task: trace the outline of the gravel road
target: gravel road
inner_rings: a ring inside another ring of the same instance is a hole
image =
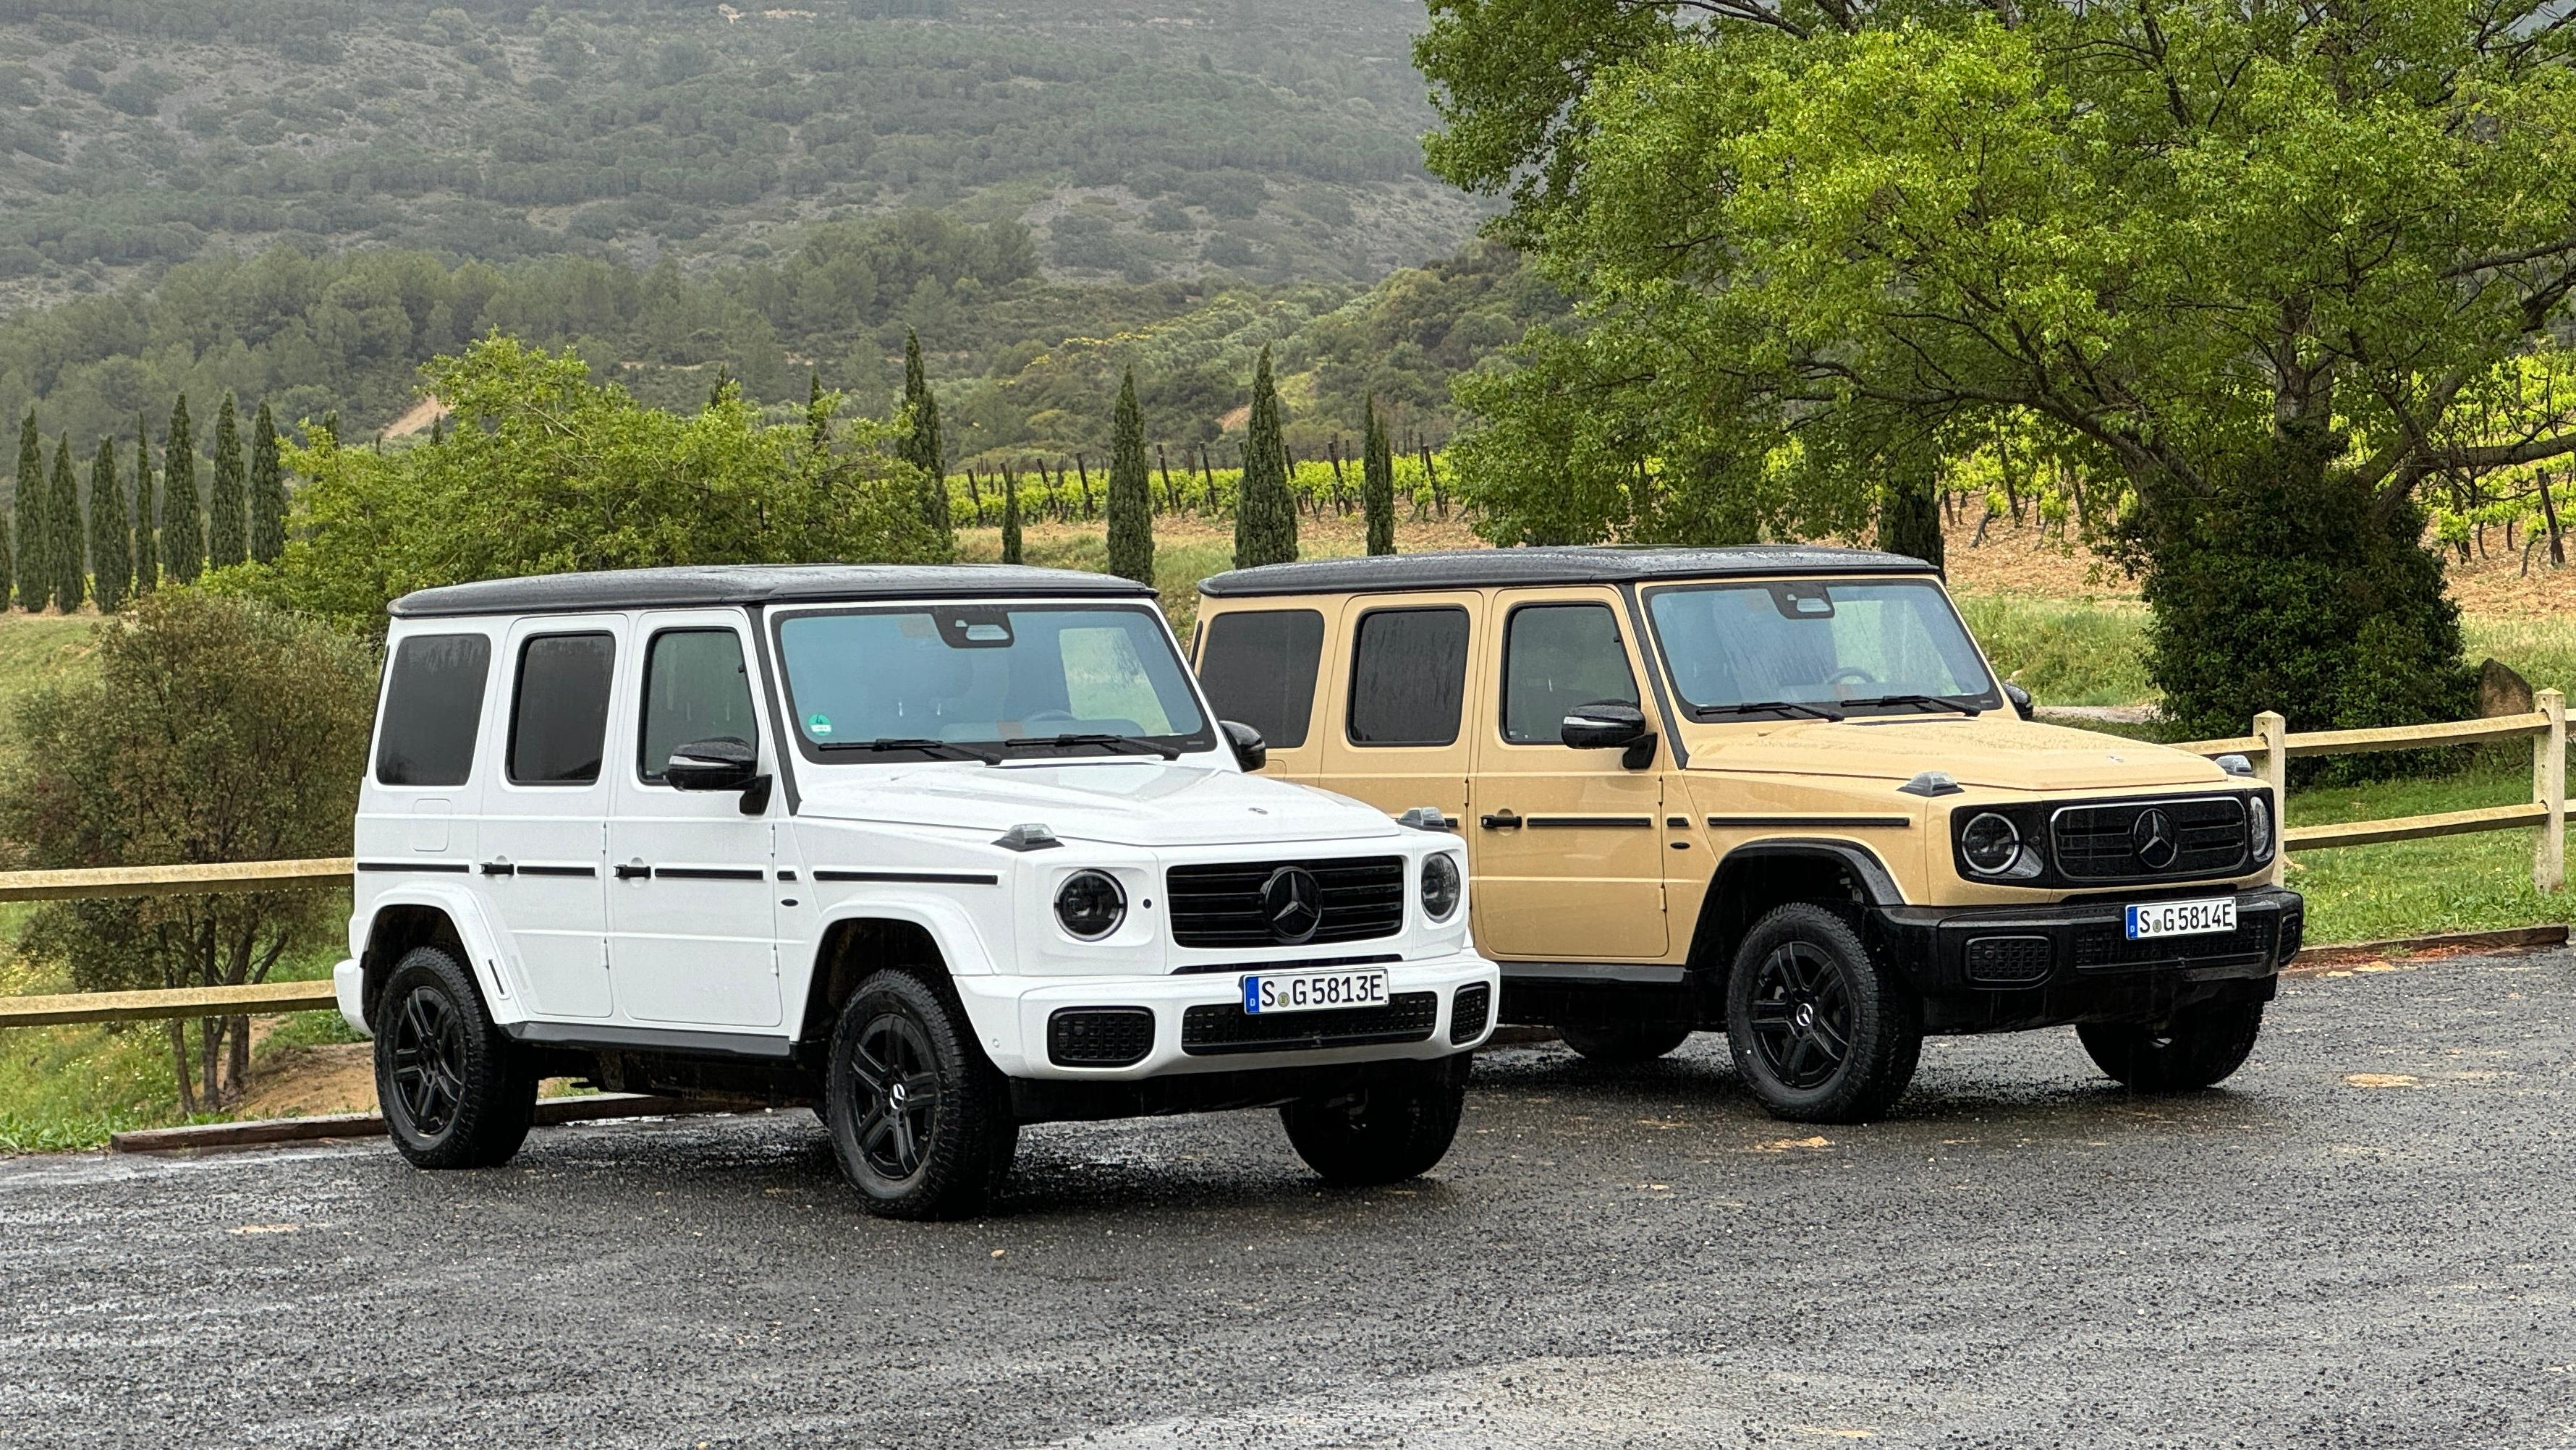
[[[977,1223],[921,1227],[869,1220],[836,1183],[820,1130],[806,1114],[543,1129],[505,1170],[419,1174],[380,1144],[150,1158],[53,1157],[0,1162],[0,1445],[721,1445],[1426,1447],[1791,1446],[2576,1446],[2576,958],[2468,957],[2286,985],[2252,1065],[2225,1090],[2178,1101],[2132,1099],[2093,1074],[2070,1032],[1935,1041],[1895,1122],[1811,1133],[1761,1116],[1706,1035],[1651,1070],[1602,1073],[1549,1046],[1482,1058],[1466,1130],[1435,1179],[1374,1193],[1327,1194],[1302,1174],[1271,1114],[1032,1129],[1002,1212]]]

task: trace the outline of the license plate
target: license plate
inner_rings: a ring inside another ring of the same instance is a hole
[[[2160,902],[2130,905],[2126,909],[2126,936],[2132,940],[2161,937],[2231,932],[2237,928],[2236,900],[2232,897],[2210,899]]]
[[[1241,979],[1243,1011],[1249,1015],[1258,1015],[1387,1005],[1389,1000],[1388,977],[1382,969],[1247,975]]]

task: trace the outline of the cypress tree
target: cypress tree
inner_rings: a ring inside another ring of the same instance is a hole
[[[286,503],[278,441],[271,406],[263,401],[254,425],[249,485],[247,547],[250,560],[265,564],[276,560],[283,552]],[[322,431],[336,442],[336,415],[326,421]]]
[[[1018,564],[1023,562],[1022,522],[1017,481],[1006,464],[1003,471],[1004,483],[1004,496],[1001,527],[1001,561],[1006,564]]]
[[[118,476],[112,439],[102,438],[93,462],[90,479],[89,544],[95,578],[94,591],[102,613],[117,613],[127,601],[132,575],[130,523],[123,502],[123,484]]]
[[[1107,551],[1109,572],[1151,586],[1154,582],[1154,542],[1152,534],[1152,506],[1142,418],[1131,367],[1125,374],[1114,413],[1112,458],[1107,488]]]
[[[30,613],[41,611],[51,590],[52,576],[45,552],[49,541],[44,508],[48,495],[36,415],[31,407],[23,423],[15,482],[13,509],[16,541],[15,582],[17,603]]]
[[[246,556],[245,473],[240,445],[235,398],[227,391],[219,412],[215,437],[213,472],[208,504],[207,556],[209,567],[220,568],[241,563]]]
[[[1394,535],[1395,513],[1391,444],[1383,420],[1375,410],[1373,393],[1366,401],[1364,424],[1362,498],[1366,529],[1366,552],[1371,555],[1395,554]]]
[[[175,402],[165,443],[161,555],[172,581],[182,584],[191,584],[200,576],[205,556],[204,530],[196,479],[192,426],[184,393]]]
[[[954,539],[945,476],[944,443],[936,398],[926,380],[917,334],[908,328],[905,364],[904,398],[909,428],[899,453],[922,473],[922,515],[942,539]]]
[[[1919,558],[1939,568],[1945,564],[1945,545],[1935,477],[1927,465],[1901,470],[1883,486],[1878,522],[1878,545],[1882,549]]]
[[[80,496],[66,435],[58,443],[47,504],[47,560],[52,577],[51,594],[54,607],[67,614],[77,610],[86,595],[86,548]]]
[[[809,446],[819,453],[828,448],[830,415],[819,379],[819,371],[809,371],[809,395],[806,407],[806,418]]]
[[[158,582],[157,502],[155,498],[155,474],[151,465],[147,421],[138,410],[134,478],[133,559],[134,593],[137,597],[153,592]]]
[[[1298,556],[1296,509],[1289,491],[1285,446],[1281,431],[1280,405],[1273,378],[1270,349],[1265,345],[1256,370],[1237,506],[1235,566],[1241,568],[1295,560]]]

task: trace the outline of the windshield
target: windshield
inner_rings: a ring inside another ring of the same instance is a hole
[[[1160,618],[1133,606],[975,605],[914,607],[792,614],[779,621],[777,635],[797,738],[809,759],[1010,758],[1066,752],[1134,753],[1121,741],[1149,741],[1168,749],[1210,749],[1215,743]]]
[[[1930,580],[1801,580],[1663,588],[1647,594],[1649,613],[1675,689],[1696,717],[1711,718],[1782,704],[1812,708],[1781,713],[1907,713],[1940,708],[1944,701],[1982,710],[2000,706],[1993,682],[1967,632],[1941,590]]]

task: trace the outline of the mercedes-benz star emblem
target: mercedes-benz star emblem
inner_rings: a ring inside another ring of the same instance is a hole
[[[1268,879],[1262,889],[1263,910],[1274,939],[1282,944],[1295,945],[1311,940],[1322,923],[1321,885],[1310,872],[1300,867],[1280,867]]]
[[[2132,828],[2132,844],[2137,857],[2148,869],[2161,870],[2171,865],[2177,855],[2178,845],[2170,818],[2163,810],[2151,808],[2140,813]]]

